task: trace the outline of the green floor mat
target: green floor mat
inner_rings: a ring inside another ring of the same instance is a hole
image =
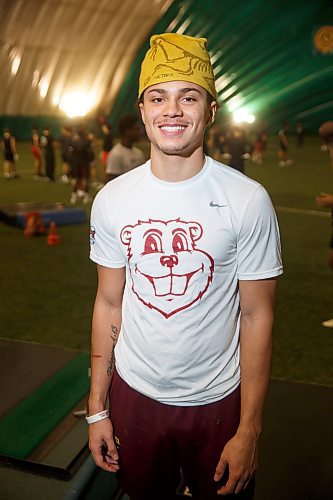
[[[0,454],[23,459],[28,457],[32,452],[53,429],[87,393],[89,388],[88,368],[90,364],[89,353],[79,353],[68,364],[43,384],[5,416],[0,421]]]

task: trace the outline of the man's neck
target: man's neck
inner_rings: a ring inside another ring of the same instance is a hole
[[[167,155],[160,151],[153,148],[151,150],[151,168],[152,172],[158,179],[169,182],[181,182],[190,179],[199,173],[202,169],[204,165],[205,159],[202,147],[196,150],[189,156]]]

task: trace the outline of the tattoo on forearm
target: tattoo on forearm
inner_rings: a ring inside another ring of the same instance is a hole
[[[111,338],[113,339],[114,343],[116,343],[118,339],[119,334],[119,330],[118,329],[115,325],[111,325]]]
[[[113,345],[112,347],[110,359],[108,363],[107,372],[108,375],[111,376],[113,372],[114,364],[115,359],[114,352],[115,345],[117,341],[119,336],[119,332],[118,328],[114,325],[111,325],[111,337],[113,341]]]
[[[112,351],[110,359],[108,363],[107,370],[107,375],[110,376],[111,376],[113,372],[114,360],[114,351],[112,348]]]

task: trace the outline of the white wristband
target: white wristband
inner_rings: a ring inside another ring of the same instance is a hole
[[[86,420],[89,425],[93,423],[97,422],[101,420],[109,417],[109,410],[107,409],[96,414],[89,416],[85,416]]]

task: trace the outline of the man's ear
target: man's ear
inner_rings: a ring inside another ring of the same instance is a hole
[[[139,104],[140,114],[141,112],[141,117],[143,124],[145,124],[144,115],[144,105],[141,101]]]
[[[209,114],[210,114],[208,125],[212,125],[214,123],[217,109],[217,103],[216,101],[212,101],[210,104]]]

